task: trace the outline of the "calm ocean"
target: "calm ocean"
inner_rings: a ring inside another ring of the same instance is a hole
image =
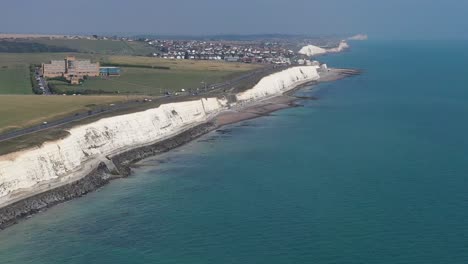
[[[280,111],[269,116],[229,126],[167,154],[144,161],[131,178],[118,180],[90,195],[55,207],[0,233],[0,264],[165,263],[241,263],[264,264],[285,263],[425,263],[468,263],[468,48],[468,42],[368,42],[351,42],[352,51],[320,58],[331,66],[359,68],[365,71],[359,76],[302,90],[300,94],[317,96],[319,100],[301,102],[305,106]]]

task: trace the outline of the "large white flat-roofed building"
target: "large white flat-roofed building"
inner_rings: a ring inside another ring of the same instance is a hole
[[[86,76],[92,77],[96,77],[100,75],[100,67],[99,63],[93,63],[89,60],[77,60],[74,56],[70,56],[62,60],[53,60],[48,64],[42,64],[42,71],[43,77],[49,78],[60,77],[64,77],[73,84],[78,84],[80,79],[82,79]]]

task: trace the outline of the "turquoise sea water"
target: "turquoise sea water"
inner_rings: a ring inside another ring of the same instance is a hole
[[[0,233],[0,263],[74,263],[357,263],[468,263],[468,51],[466,42],[370,42],[353,42],[351,52],[320,58],[330,65],[363,69],[364,73],[360,76],[303,90],[301,94],[317,96],[319,100],[302,102],[304,107],[283,110],[269,116],[229,126],[169,153],[143,162],[131,178],[116,181],[88,196],[55,207]]]

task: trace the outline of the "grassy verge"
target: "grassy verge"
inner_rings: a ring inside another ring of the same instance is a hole
[[[110,40],[66,39],[54,39],[40,38],[33,41],[44,45],[67,48],[72,50],[76,50],[82,53],[101,54],[106,54],[111,55],[115,54],[124,55],[147,55],[153,53],[156,49],[147,45],[146,43],[140,42],[130,42],[118,40]]]
[[[46,131],[48,133],[38,132],[41,134],[28,135],[17,138],[11,140],[0,142],[0,155],[4,155],[10,153],[34,147],[39,147],[45,142],[59,139],[64,138],[70,134],[66,131],[61,129],[51,129]]]
[[[263,66],[254,64],[228,63],[216,61],[171,60],[139,56],[121,56],[74,53],[69,54],[63,53],[0,53],[0,94],[32,94],[29,70],[30,65],[43,63],[55,59],[62,59],[68,55],[74,55],[80,59],[89,59],[99,62],[104,65],[120,65],[122,69],[121,76],[106,78],[91,78],[87,80],[80,86],[71,86],[63,82],[54,83],[60,93],[106,94],[137,94],[158,95],[162,93],[179,91],[183,89],[202,87],[202,82],[213,83],[221,82],[250,71],[255,70]]]
[[[159,69],[168,70],[171,68],[166,66],[148,65],[129,64],[110,63],[106,63],[104,62],[100,64],[102,65],[100,66],[118,67],[137,68],[155,69]]]
[[[0,97],[0,133],[4,132],[8,130],[17,129],[39,124],[46,121],[50,121],[56,119],[66,116],[72,115],[77,112],[82,112],[101,105],[125,101],[128,98],[120,96],[37,96],[33,95],[29,96],[5,95]]]
[[[12,139],[0,142],[0,155],[4,155],[10,153],[30,148],[37,147],[48,141],[58,140],[65,137],[70,134],[66,131],[73,127],[90,123],[103,118],[126,114],[145,110],[158,107],[161,103],[166,102],[164,100],[137,104],[130,108],[126,109],[122,109],[112,112],[107,112],[94,116],[71,122],[63,126],[50,128],[46,130],[40,131]],[[170,100],[174,101],[195,99],[196,98],[167,98],[166,100]],[[93,106],[84,106],[83,110],[91,108],[99,108],[98,104]]]
[[[281,69],[271,69],[269,70],[245,80],[239,82],[235,85],[226,89],[214,90],[208,94],[201,96],[193,96],[189,95],[185,96],[169,97],[165,97],[145,103],[138,103],[127,109],[121,109],[111,112],[105,112],[101,114],[84,119],[72,122],[60,127],[51,128],[46,130],[37,132],[32,134],[6,141],[0,142],[0,155],[1,155],[41,145],[45,142],[59,139],[64,137],[69,134],[66,130],[76,126],[91,123],[103,118],[126,114],[145,110],[157,107],[162,104],[174,102],[179,102],[192,100],[196,100],[202,97],[218,97],[231,96],[229,95],[250,88],[263,77]],[[60,98],[87,98],[106,98],[106,96],[98,97],[100,96],[70,96],[66,97],[58,96],[54,96]],[[125,97],[109,96],[114,99],[115,97],[123,99]],[[83,110],[90,106],[84,105]]]
[[[26,65],[13,65],[7,66],[3,65],[5,66],[0,66],[0,94],[32,94],[31,83],[30,78],[29,67]]]
[[[221,72],[213,71],[176,71],[139,68],[122,68],[122,75],[119,77],[113,77],[105,78],[101,77],[89,78],[80,85],[69,85],[68,83],[56,81],[50,82],[59,94],[63,93],[74,94],[72,93],[91,94],[108,94],[113,93],[117,94],[156,95],[161,95],[167,92],[175,93],[183,89],[187,90],[202,87],[205,82],[209,84],[222,82],[231,79],[243,73],[241,72],[229,72],[225,71]]]

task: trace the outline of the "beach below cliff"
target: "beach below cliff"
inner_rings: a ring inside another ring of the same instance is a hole
[[[265,100],[258,101],[251,105],[244,107],[238,107],[223,112],[216,116],[214,120],[218,126],[222,126],[243,121],[246,120],[256,118],[267,115],[272,112],[287,108],[299,106],[296,102],[299,100],[304,99],[313,100],[317,98],[307,98],[294,96],[294,93],[305,86],[315,85],[320,83],[336,81],[341,79],[360,74],[360,70],[331,68],[326,71],[320,72],[320,79],[316,81],[310,82],[297,87],[280,96],[276,96]]]
[[[182,129],[180,133],[149,144],[142,144],[125,151],[115,153],[115,155],[109,155],[102,161],[97,160],[96,166],[90,163],[87,170],[83,169],[70,174],[68,179],[61,179],[61,185],[48,191],[38,192],[24,200],[18,197],[16,201],[12,199],[8,205],[0,209],[0,229],[5,228],[31,215],[44,210],[56,204],[82,196],[107,184],[110,180],[128,176],[132,171],[131,167],[137,162],[149,157],[166,152],[183,145],[209,132],[226,125],[267,115],[272,112],[285,108],[297,106],[296,100],[315,98],[305,98],[293,96],[294,92],[303,87],[325,82],[333,81],[359,74],[359,71],[347,69],[330,69],[320,73],[320,78],[315,80],[303,82],[281,95],[275,95],[246,103],[240,103],[220,112],[205,122],[199,122]]]

